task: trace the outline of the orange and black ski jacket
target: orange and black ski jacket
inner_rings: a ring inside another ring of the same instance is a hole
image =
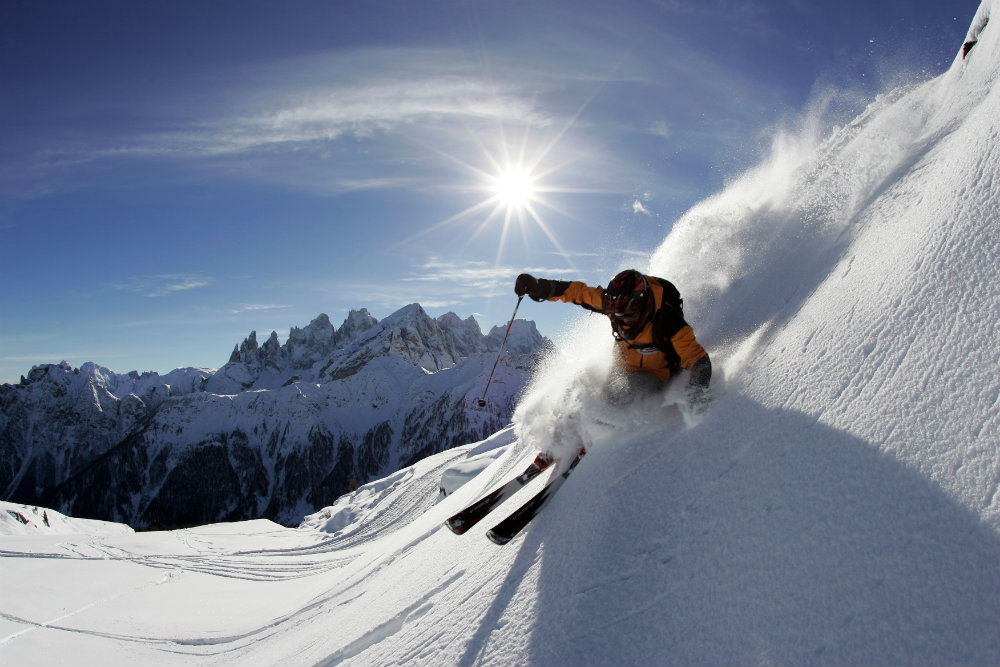
[[[610,317],[620,359],[626,370],[651,372],[662,381],[666,381],[681,368],[688,369],[708,353],[697,341],[692,328],[684,320],[681,302],[673,285],[664,279],[646,275],[656,305],[653,315],[636,331],[625,330],[615,325],[614,319]],[[603,306],[604,287],[593,287],[578,281],[569,282],[553,281],[553,296],[548,300],[574,303],[595,312],[604,313]]]

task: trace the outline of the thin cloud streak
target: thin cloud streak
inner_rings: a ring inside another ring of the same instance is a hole
[[[458,264],[431,259],[419,267],[420,274],[402,278],[405,282],[443,282],[474,287],[492,287],[497,281],[510,281],[519,274],[524,272],[551,275],[568,275],[574,273],[573,268],[521,267],[497,266],[485,261],[469,262],[465,264]]]
[[[105,151],[104,156],[211,156],[258,151],[291,151],[310,147],[320,150],[325,143],[343,138],[368,139],[380,134],[389,134],[404,126],[453,126],[458,122],[495,121],[516,122],[542,126],[550,121],[517,89],[501,90],[475,79],[448,77],[411,80],[397,80],[366,86],[348,86],[300,93],[298,103],[281,105],[257,114],[223,118],[199,125],[194,124],[176,132],[153,133],[138,138],[133,146]]]
[[[135,276],[130,278],[125,282],[112,285],[116,290],[140,293],[144,296],[154,298],[161,297],[181,292],[185,292],[210,286],[215,282],[213,278],[194,274],[163,274],[148,276]]]
[[[283,310],[291,308],[293,306],[278,304],[246,304],[228,310],[230,314],[241,314],[251,312],[256,312],[278,310]]]
[[[486,261],[473,261],[462,263],[447,262],[436,258],[431,258],[413,269],[411,274],[400,278],[398,283],[391,286],[380,287],[369,284],[355,285],[348,283],[338,283],[334,289],[338,292],[356,292],[365,294],[364,305],[370,309],[381,308],[388,314],[410,303],[420,303],[423,307],[436,309],[468,307],[472,304],[482,304],[484,300],[512,295],[515,276],[523,272],[552,277],[571,277],[575,275],[572,269],[537,266],[498,266]]]

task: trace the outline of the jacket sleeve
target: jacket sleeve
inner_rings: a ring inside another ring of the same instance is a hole
[[[670,357],[675,358],[677,363],[683,368],[690,369],[693,364],[708,354],[697,340],[691,327],[685,320],[682,313],[677,309],[665,304],[659,309],[654,317],[653,328],[653,340],[655,345]]]
[[[553,295],[550,300],[577,304],[589,310],[603,313],[603,302],[604,290],[602,286],[594,287],[590,286],[578,281],[573,281],[565,284],[565,288],[562,292]]]
[[[671,343],[680,358],[680,366],[686,369],[690,369],[693,365],[708,354],[696,339],[693,330],[689,325],[686,325],[671,338]]]

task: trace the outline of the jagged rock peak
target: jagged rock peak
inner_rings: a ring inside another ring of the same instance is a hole
[[[461,354],[465,356],[473,354],[482,350],[484,345],[484,336],[481,328],[475,318],[471,316],[463,320],[452,311],[437,318],[436,322],[444,334]]]
[[[333,326],[329,318],[325,313],[322,313],[315,318],[305,328],[292,327],[289,334],[289,340],[299,342],[311,342],[332,341],[335,331]]]
[[[379,323],[377,319],[372,316],[367,309],[363,308],[359,310],[351,310],[341,326],[336,333],[336,338],[339,345],[343,345],[347,343],[355,340],[362,334],[366,332]]]
[[[256,332],[254,329],[244,341],[235,348],[230,358],[229,363],[251,363],[257,359],[259,346],[257,341]]]
[[[241,346],[241,351],[251,352],[256,351],[259,347],[256,336],[256,330],[250,332],[250,334],[244,341]]]
[[[489,343],[473,317],[462,320],[452,312],[435,319],[430,317],[420,304],[414,303],[406,306],[381,321],[371,340],[381,340],[385,346],[386,352],[409,363],[431,372],[451,367],[464,358],[487,351]]]
[[[260,349],[262,358],[273,362],[284,356],[284,352],[278,339],[277,331],[272,331],[268,339]]]
[[[546,340],[538,331],[533,320],[516,319],[510,327],[510,332],[506,343],[505,350],[513,354],[534,354],[546,345]],[[506,326],[494,326],[487,336],[491,349],[497,349],[502,344],[506,330]]]
[[[288,340],[285,345],[285,352],[294,368],[305,368],[314,363],[316,359],[326,355],[336,346],[335,337],[336,333],[332,324],[326,314],[319,314],[306,328],[291,327]]]
[[[234,351],[230,358],[230,364],[241,363],[252,368],[267,366],[274,368],[283,367],[286,351],[279,342],[277,332],[273,331],[263,345],[258,344],[256,331],[252,331],[248,337]]]
[[[463,320],[454,312],[448,312],[436,319],[440,326],[455,329],[466,329],[473,330],[480,335],[482,335],[481,329],[478,323],[472,315]]]
[[[401,308],[384,319],[380,324],[384,327],[396,326],[403,323],[408,323],[417,322],[424,323],[432,321],[422,306],[418,303],[411,303]]]
[[[465,358],[498,350],[505,328],[486,337],[474,317],[463,319],[451,312],[433,319],[419,303],[411,303],[379,321],[365,309],[351,310],[341,326],[335,330],[327,314],[320,314],[305,328],[293,327],[284,345],[279,345],[275,332],[263,345],[258,345],[255,331],[233,352],[229,362],[205,385],[208,392],[231,394],[251,388],[271,388],[297,381],[326,382],[347,378],[357,373],[374,359],[389,357],[434,372],[452,367]],[[536,355],[546,344],[533,325],[521,320],[512,329],[507,352],[514,355]]]
[[[264,344],[263,348],[279,346],[280,345],[278,341],[278,336],[276,331],[272,331],[268,339]]]
[[[60,381],[67,372],[73,372],[72,368],[65,360],[58,364],[43,364],[33,366],[26,376],[22,381],[22,385],[30,384],[42,381],[48,379],[55,381]]]
[[[290,331],[289,338],[282,350],[294,369],[306,369],[318,361],[329,357],[334,351],[345,347],[354,341],[361,335],[377,324],[377,320],[370,315],[366,309],[351,311],[339,329],[335,329],[328,315],[322,312],[307,326],[301,329],[294,326]]]

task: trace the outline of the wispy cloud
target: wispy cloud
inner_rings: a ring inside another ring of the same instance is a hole
[[[123,291],[136,292],[148,297],[161,297],[173,294],[203,288],[211,285],[215,282],[213,278],[195,274],[161,274],[148,276],[134,276],[124,282],[113,284],[114,288]]]
[[[275,310],[281,310],[291,308],[289,305],[273,304],[243,304],[230,309],[229,312],[232,314],[240,314],[250,312],[270,311]]]
[[[573,269],[542,266],[518,267],[499,265],[484,261],[448,262],[436,258],[432,258],[416,266],[398,281],[390,284],[373,284],[355,285],[345,282],[339,282],[330,288],[338,293],[355,293],[364,295],[364,306],[391,312],[410,303],[419,303],[426,308],[465,308],[472,304],[480,304],[486,299],[512,295],[515,277],[522,272],[553,278],[576,279]]]
[[[619,250],[622,256],[630,258],[642,259],[648,261],[651,255],[650,249],[635,249],[623,248]]]
[[[670,138],[673,133],[667,123],[661,120],[653,122],[648,129],[649,132],[654,135],[663,138]]]
[[[474,261],[461,264],[440,261],[434,258],[419,266],[418,273],[402,279],[406,281],[415,281],[460,286],[466,291],[492,289],[499,283],[512,285],[514,277],[523,272],[549,276],[561,276],[573,273],[573,269],[565,268],[556,269],[545,267],[512,267]]]
[[[105,155],[145,154],[208,156],[259,151],[296,151],[306,148],[324,150],[324,144],[344,138],[367,139],[405,128],[440,126],[454,127],[456,123],[473,123],[484,120],[528,123],[540,127],[549,122],[526,93],[512,86],[502,86],[466,76],[405,77],[368,83],[319,86],[309,85],[288,95],[275,95],[269,102],[256,102],[264,108],[250,114],[228,114],[209,122],[192,124],[177,130],[153,133],[137,138],[130,148],[114,148]]]

